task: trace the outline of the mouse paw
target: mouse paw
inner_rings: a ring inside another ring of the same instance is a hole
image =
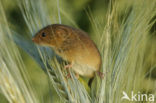
[[[70,79],[71,77],[71,76],[69,72],[66,76],[67,79]],[[79,74],[75,74],[75,77],[78,79],[79,78]]]
[[[69,72],[66,76],[67,79],[70,79],[71,77],[70,73]]]
[[[101,79],[103,79],[105,75],[104,73],[98,71],[97,74]]]
[[[66,69],[72,68],[72,64],[68,64],[63,67]]]

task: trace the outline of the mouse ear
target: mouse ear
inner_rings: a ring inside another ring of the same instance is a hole
[[[57,28],[55,32],[59,37],[66,37],[67,35],[67,31],[63,28]]]

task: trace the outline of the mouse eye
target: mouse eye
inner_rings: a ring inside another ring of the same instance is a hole
[[[46,35],[43,31],[42,36],[43,37],[47,36]]]

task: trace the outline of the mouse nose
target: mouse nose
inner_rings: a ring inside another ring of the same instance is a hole
[[[32,41],[35,42],[35,38],[32,38]]]

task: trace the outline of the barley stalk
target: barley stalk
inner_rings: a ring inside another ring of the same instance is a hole
[[[10,103],[35,103],[39,101],[36,99],[35,95],[32,91],[31,85],[29,84],[27,72],[24,70],[25,68],[24,64],[16,45],[13,42],[12,37],[7,21],[2,4],[0,2],[0,13],[2,14],[0,26],[0,38],[1,36],[0,43],[0,81],[0,89],[4,95]]]
[[[150,22],[156,13],[156,4],[155,0],[139,0],[136,2],[135,0],[127,1],[122,0],[114,1],[116,0],[111,0],[106,14],[107,18],[104,23],[99,19],[95,17],[95,16],[90,9],[87,13],[88,17],[90,20],[92,26],[92,30],[95,36],[98,40],[96,43],[98,47],[101,54],[102,60],[103,60],[101,70],[104,74],[104,78],[100,79],[98,76],[94,79],[93,84],[91,88],[91,93],[89,94],[83,84],[78,80],[76,78],[72,70],[70,70],[71,78],[66,78],[67,72],[64,68],[65,62],[59,60],[51,50],[34,45],[30,40],[27,41],[21,37],[16,37],[15,42],[33,57],[47,74],[54,88],[62,101],[62,102],[81,103],[129,103],[132,101],[122,101],[121,97],[123,96],[122,92],[125,91],[128,95],[132,91],[136,92],[141,90],[143,83],[144,85],[145,74],[144,63],[146,62],[145,58],[146,48],[149,41],[149,32],[151,27],[155,21]],[[20,57],[17,49],[13,49],[13,53],[9,52],[12,50],[10,48],[6,48],[10,44],[6,45],[6,41],[4,34],[19,33],[15,32],[10,32],[9,28],[7,25],[6,19],[2,19],[6,22],[6,27],[3,27],[0,22],[0,32],[2,39],[0,38],[1,42],[0,47],[6,51],[0,50],[1,55],[0,56],[0,84],[3,92],[9,102],[31,103],[38,103],[33,93],[28,90],[22,79],[19,79],[14,75],[18,73],[18,78],[22,76],[24,71],[21,69],[18,72],[18,68],[23,68],[23,63],[21,63],[22,59]],[[65,1],[61,0],[57,0],[57,2],[53,2],[56,0],[51,0],[53,6],[49,10],[48,6],[46,9],[46,4],[43,0],[39,0],[36,2],[33,0],[15,0],[18,5],[29,30],[29,37],[31,37],[41,28],[49,24],[58,23],[63,23],[62,15],[70,22],[77,27],[77,25],[74,20],[70,20],[70,15],[65,10],[62,5]],[[8,66],[9,61],[10,62],[17,65],[13,67],[16,68],[16,72],[12,70],[10,65]],[[9,60],[5,60],[4,57],[6,54]],[[23,40],[26,43],[21,44],[19,43]],[[17,47],[11,43],[10,43],[13,48]],[[24,87],[24,91],[21,90],[20,86]],[[4,16],[3,9],[1,8],[2,15]],[[32,46],[32,51],[27,50]],[[120,17],[123,13],[124,15],[122,19]],[[28,48],[24,45],[25,44],[29,45]],[[8,86],[12,83],[12,87]],[[9,41],[11,37],[12,38],[9,34]],[[20,82],[16,82],[17,79]],[[148,87],[151,84],[147,84]],[[26,92],[26,95],[22,94]],[[26,97],[30,99],[26,100]]]

